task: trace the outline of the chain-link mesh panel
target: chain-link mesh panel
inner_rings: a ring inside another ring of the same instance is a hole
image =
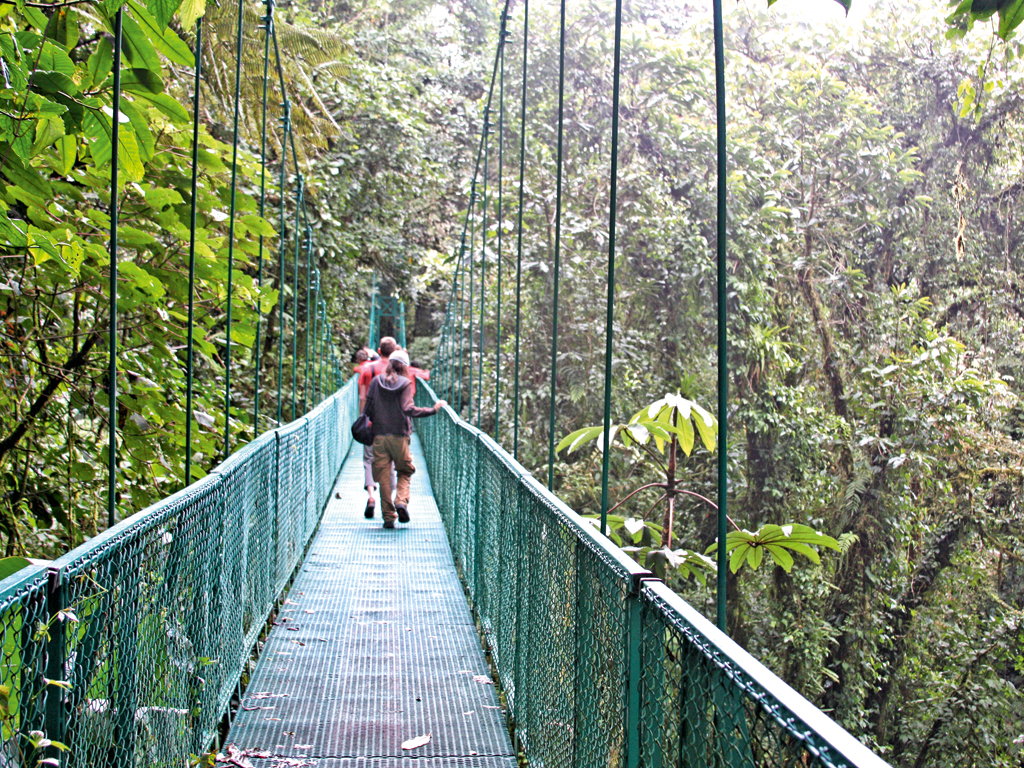
[[[0,582],[0,631],[3,640],[0,673],[0,682],[6,689],[6,706],[0,708],[3,724],[3,740],[0,746],[0,765],[23,766],[34,765],[38,757],[28,735],[32,730],[44,730],[46,697],[50,692],[46,683],[46,653],[47,649],[46,626],[49,617],[47,604],[48,576],[43,568],[31,567]]]
[[[116,526],[53,564],[60,583],[50,599],[77,618],[51,623],[50,678],[67,682],[59,720],[47,729],[47,736],[71,747],[65,763],[70,766],[129,765],[168,766],[180,764],[181,757],[196,749],[198,739],[211,739],[222,710],[218,707],[228,676],[224,655],[240,646],[238,620],[229,615],[233,600],[225,591],[229,565],[223,553],[232,530],[224,525],[225,500],[220,476],[212,475]]]
[[[490,439],[447,410],[417,424],[437,500],[452,549],[504,690],[515,729],[530,765],[581,768],[612,766],[763,768],[798,766],[883,766],[887,765],[752,658],[563,504]],[[417,386],[419,404],[430,405],[435,398],[429,385]]]
[[[646,582],[640,591],[641,611],[640,746],[640,766],[687,765],[717,765],[733,768],[783,768],[869,766],[887,765],[826,716],[743,651],[659,581]]]
[[[206,478],[126,520],[51,564],[47,571],[33,566],[0,583],[0,627],[4,636],[0,666],[0,718],[3,722],[0,765],[29,766],[49,756],[72,768],[182,767],[191,753],[201,753],[209,746],[239,681],[240,674],[274,604],[308,542],[351,442],[349,428],[357,413],[357,392],[354,380],[298,424],[266,434],[237,452]],[[70,748],[62,753],[40,743],[41,734]],[[316,505],[313,518],[306,508]]]
[[[224,519],[225,537],[225,566],[229,571],[229,583],[239,586],[232,611],[241,623],[241,648],[248,649],[254,645],[273,606],[276,597],[274,573],[274,521],[277,503],[277,440],[273,433],[266,433],[235,453],[213,472],[221,478],[226,502]]]

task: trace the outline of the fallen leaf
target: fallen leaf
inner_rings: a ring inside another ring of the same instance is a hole
[[[493,681],[485,675],[474,675],[472,679],[475,682],[488,685],[494,685]]]
[[[314,744],[306,744],[302,745],[296,744],[297,745],[293,745],[295,749],[309,749],[313,748]]]
[[[492,710],[498,710],[502,708],[499,706],[493,706],[483,705],[484,710],[485,709]]]
[[[410,750],[418,748],[427,744],[431,741],[431,734],[429,733],[424,735],[412,738],[402,743],[401,748],[404,750]]]
[[[305,608],[304,613],[311,614],[315,613],[315,610],[310,609],[306,609]]]

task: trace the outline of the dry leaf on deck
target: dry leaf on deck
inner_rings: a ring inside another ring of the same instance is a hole
[[[410,750],[418,748],[427,744],[431,741],[431,734],[430,733],[413,738],[403,742],[401,746],[403,750]]]

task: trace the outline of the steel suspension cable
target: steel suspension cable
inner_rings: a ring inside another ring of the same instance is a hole
[[[615,285],[615,252],[617,209],[617,190],[621,49],[622,15],[622,0],[616,0],[615,11],[612,118],[611,137],[611,167],[610,174],[608,263],[606,317],[606,332],[603,430],[602,483],[600,529],[603,533],[607,531],[607,519],[609,487],[611,405],[612,362],[613,354],[613,328]]]
[[[118,404],[117,399],[117,370],[118,260],[119,129],[120,117],[122,41],[123,21],[123,8],[118,8],[115,16],[112,71],[113,76],[111,185],[110,216],[110,264],[109,287],[110,297],[108,386],[109,390],[108,413],[108,527],[115,525],[116,509]]]
[[[303,208],[303,218],[306,223],[305,249],[306,253],[306,311],[305,336],[304,342],[305,352],[304,384],[303,388],[302,409],[304,414],[307,410],[307,397],[309,393],[310,375],[310,348],[311,340],[310,333],[311,313],[315,319],[316,310],[313,306],[312,297],[312,230],[309,226],[305,208]]]
[[[281,426],[283,417],[283,355],[284,337],[286,325],[285,308],[286,252],[286,241],[285,237],[287,140],[291,131],[290,120],[290,105],[286,93],[282,93],[282,149],[279,188],[280,192],[279,249],[279,260],[278,281],[279,291],[278,314],[279,324],[277,378],[277,425]],[[271,35],[274,39],[276,48],[276,32],[271,26]]]
[[[237,10],[238,16],[236,32],[236,57],[233,126],[232,161],[228,245],[228,261],[225,356],[225,398],[224,415],[225,419],[224,454],[226,460],[230,454],[231,363],[233,283],[233,263],[235,232],[236,204],[239,138],[238,129],[240,110],[240,95],[242,52],[242,42],[244,11],[244,0],[239,0]]]
[[[558,117],[556,170],[556,202],[553,289],[553,302],[551,348],[551,366],[549,412],[548,489],[553,491],[555,447],[556,384],[560,256],[561,236],[562,180],[564,120],[564,90],[565,68],[566,26],[566,0],[561,0],[560,5],[559,81],[558,90]]]
[[[481,261],[480,284],[480,308],[479,339],[477,416],[476,425],[479,430],[481,423],[483,400],[482,396],[484,348],[485,301],[486,297],[486,263],[487,197],[489,146],[489,136],[491,131],[490,112],[490,102],[489,100],[484,115],[484,142],[483,189],[481,199]]]
[[[294,234],[293,306],[292,315],[293,326],[292,343],[291,421],[298,419],[297,406],[297,373],[298,369],[297,356],[298,347],[297,343],[299,308],[298,301],[300,234],[300,213],[304,204],[304,179],[303,174],[299,173],[297,183]]]
[[[195,247],[197,222],[199,135],[200,116],[199,107],[200,101],[203,17],[196,22],[195,68],[193,103],[193,119],[191,188],[188,284],[186,381],[185,448],[185,486],[191,485],[193,398],[194,352],[194,315],[196,251]]]
[[[259,215],[262,219],[265,215],[266,184],[267,120],[270,40],[274,5],[274,0],[265,0],[266,16],[262,19],[265,32],[261,129],[261,169]],[[261,233],[258,242],[258,263],[256,283],[258,287],[258,298],[256,304],[256,326],[254,350],[254,387],[253,428],[254,438],[259,435],[260,383],[260,363],[262,316],[261,308],[262,300],[264,252],[264,237]]]
[[[465,349],[465,269],[463,266],[463,273],[460,285],[459,328],[459,353],[458,376],[458,398],[457,411],[461,419],[462,413],[463,387],[463,357]],[[466,252],[465,233],[463,233],[460,249],[461,254],[460,259],[464,261],[464,257]]]
[[[499,45],[500,60],[498,126],[498,192],[496,222],[497,220],[497,272],[495,342],[495,396],[494,441],[499,442],[501,344],[502,265],[502,247],[503,209],[502,202],[504,103],[505,44],[509,33],[507,29],[508,9],[502,12]]]
[[[522,87],[520,141],[519,194],[518,204],[516,276],[516,304],[514,382],[513,405],[514,409],[513,456],[518,461],[519,416],[520,412],[519,393],[520,383],[521,296],[522,259],[523,241],[524,178],[526,143],[528,39],[529,0],[524,0]]]
[[[474,402],[473,395],[473,358],[474,311],[475,235],[475,219],[476,181],[475,178],[471,186],[470,203],[470,218],[469,271],[470,276],[469,309],[469,323],[468,336],[469,340],[468,357],[468,370],[469,378],[467,396],[468,421],[472,423]]]
[[[316,269],[314,277],[312,295],[316,298],[312,309],[313,315],[313,330],[312,335],[313,357],[313,366],[311,407],[315,407],[317,403],[316,372],[317,368],[317,358],[320,349],[318,331],[319,333],[319,320],[320,298],[319,293],[320,287],[319,283],[320,277],[318,268]],[[312,252],[311,240],[308,255]],[[308,234],[307,236],[311,238],[311,230],[307,230]],[[309,364],[307,361],[307,376],[309,371]]]
[[[718,486],[717,490],[718,512],[717,580],[716,589],[717,625],[723,632],[727,632],[726,600],[727,578],[727,496],[728,484],[727,439],[728,362],[727,355],[727,241],[726,218],[727,212],[726,179],[727,169],[726,146],[726,118],[723,25],[721,0],[713,0],[715,66],[716,72],[716,129],[717,163],[717,336],[718,398],[717,408],[718,430]]]

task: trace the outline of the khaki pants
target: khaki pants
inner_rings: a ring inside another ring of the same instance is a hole
[[[397,517],[395,505],[400,504],[407,506],[409,501],[411,477],[416,471],[411,458],[410,437],[391,435],[379,435],[374,438],[373,447],[373,478],[378,485],[384,522],[394,521]],[[394,503],[391,499],[391,465],[393,461],[397,476],[397,491]]]

